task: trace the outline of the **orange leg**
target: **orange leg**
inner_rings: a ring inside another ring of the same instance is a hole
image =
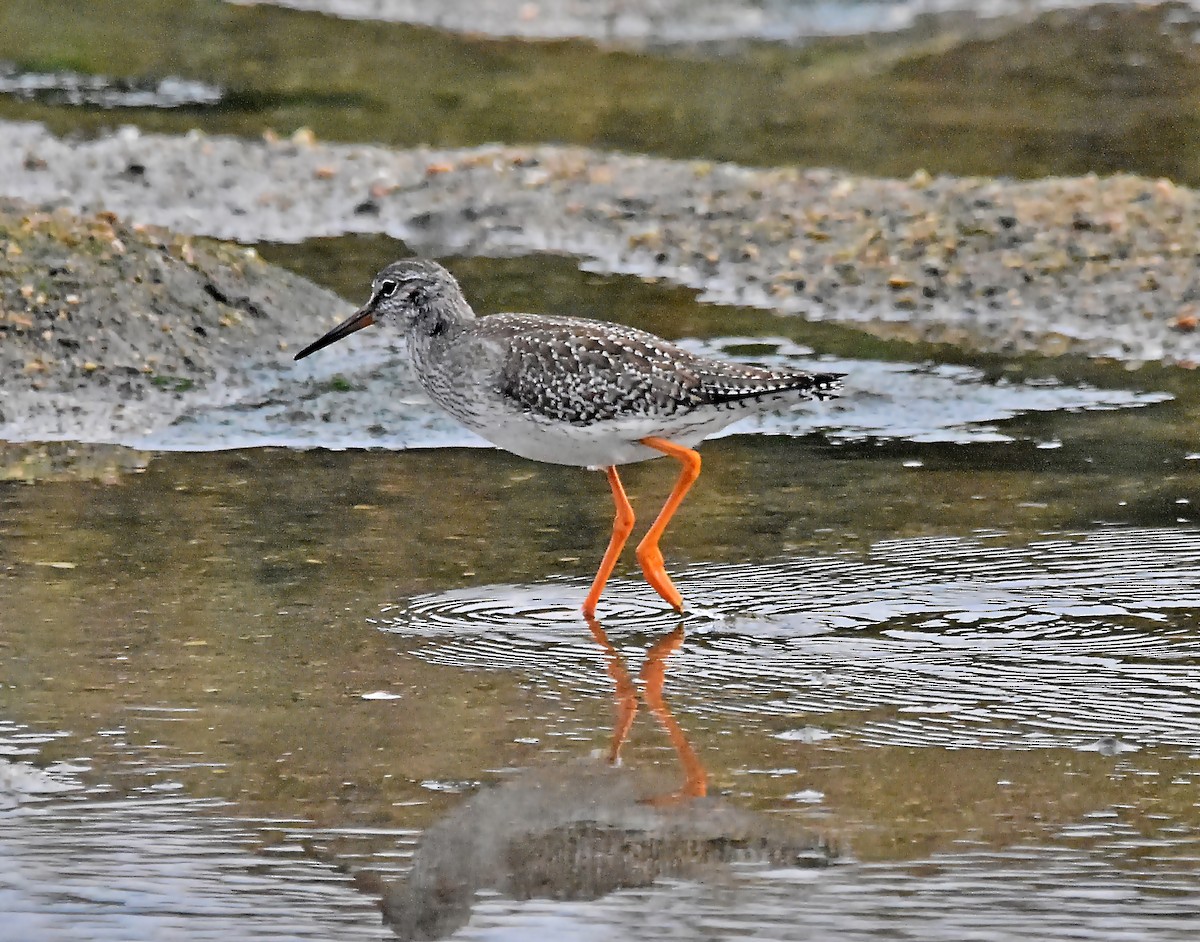
[[[663,559],[658,543],[668,524],[701,471],[701,457],[696,451],[656,437],[648,437],[641,440],[642,444],[660,451],[678,460],[683,467],[671,493],[658,516],[638,546],[636,553],[647,582],[678,612],[683,613],[683,599],[666,572]]]
[[[610,542],[583,605],[583,613],[586,619],[594,618],[596,605],[625,545],[634,525],[635,519],[634,513],[626,495],[615,466],[608,466],[606,472],[611,489],[616,510]]]

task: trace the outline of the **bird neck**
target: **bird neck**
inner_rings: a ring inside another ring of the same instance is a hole
[[[410,322],[410,339],[421,345],[440,342],[445,343],[454,340],[476,319],[476,315],[460,292],[456,290],[429,298],[418,310],[416,315]]]

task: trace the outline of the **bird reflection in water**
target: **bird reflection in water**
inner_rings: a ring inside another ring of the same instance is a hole
[[[644,701],[668,736],[685,775],[684,785],[672,792],[644,798],[645,802],[655,805],[665,805],[688,799],[704,797],[707,793],[707,773],[683,731],[664,700],[666,659],[683,645],[684,627],[680,626],[659,640],[648,650],[641,672]],[[617,715],[608,756],[609,765],[620,765],[620,752],[631,730],[638,708],[637,689],[621,656],[596,619],[588,617],[587,622],[594,638],[605,649],[608,665],[606,670],[615,683],[614,693]]]
[[[683,785],[663,791],[662,780],[624,765],[619,758],[638,712],[638,690],[621,656],[598,622],[589,618],[591,633],[605,651],[608,673],[615,683],[616,720],[605,762],[588,759],[527,769],[498,785],[481,791],[427,830],[407,878],[384,887],[383,912],[396,935],[403,940],[445,939],[468,922],[478,891],[490,891],[513,900],[546,899],[569,901],[593,900],[618,890],[648,886],[661,879],[720,880],[734,864],[811,868],[829,863],[836,856],[826,840],[802,829],[791,830],[780,816],[763,816],[708,795],[706,771],[664,698],[666,661],[685,641],[682,626],[657,641],[649,650],[641,671],[642,700],[667,734],[683,771]]]

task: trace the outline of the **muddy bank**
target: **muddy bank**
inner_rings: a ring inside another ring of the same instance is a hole
[[[386,448],[391,450],[478,446],[486,443],[428,403],[395,336],[376,330],[296,364],[287,354],[346,312],[338,299],[284,271],[264,265],[254,250],[122,223],[111,215],[77,217],[63,208],[47,214],[26,206],[4,229],[10,303],[0,322],[7,377],[0,402],[0,440],[43,443],[0,447],[0,478],[43,479],[67,475],[111,482],[155,452],[271,447]],[[999,384],[975,366],[924,363],[924,357],[905,346],[897,359],[882,361],[862,356],[861,344],[880,346],[856,331],[824,327],[812,346],[758,329],[814,329],[743,310],[696,305],[690,293],[614,277],[599,279],[575,269],[573,260],[539,256],[510,260],[456,258],[451,264],[482,311],[523,308],[521,300],[496,298],[491,285],[515,277],[543,286],[555,267],[574,276],[552,297],[533,299],[535,311],[565,310],[665,330],[695,352],[725,357],[747,356],[746,328],[751,329],[753,358],[769,368],[831,370],[848,374],[846,397],[822,409],[789,410],[751,423],[759,433],[804,437],[818,431],[832,441],[888,440],[986,442],[1009,440],[996,424],[1023,414],[1146,406],[1172,397],[1164,390],[1096,388],[1080,378],[1020,377],[1012,372]],[[356,295],[374,264],[349,252],[325,263],[354,269],[337,275],[311,263],[301,269]],[[660,325],[639,320],[646,306],[662,305],[672,295],[684,295]],[[616,281],[637,283],[641,299],[627,297]],[[283,246],[273,244],[270,255],[289,257]],[[377,239],[393,252],[404,251],[390,240]]]
[[[16,201],[0,200],[0,425],[6,438],[109,440],[162,428],[199,397],[212,406],[236,396],[242,372],[267,360],[286,360],[289,343],[314,334],[345,310],[343,301],[301,278],[261,261],[253,249],[175,234],[152,226],[130,225],[107,213],[79,216],[62,209],[49,213]]]
[[[1191,365],[1200,360],[1197,198],[1194,190],[1133,176],[1061,178],[1022,182],[916,174],[907,181],[865,178],[830,170],[770,169],[621,155],[554,146],[395,151],[380,147],[321,144],[305,133],[283,141],[148,135],[131,130],[87,143],[64,141],[35,124],[2,124],[0,128],[0,188],[3,194],[84,213],[108,210],[135,224],[164,226],[178,232],[251,242],[356,233],[387,233],[428,254],[571,253],[598,270],[658,277],[703,290],[707,298],[851,324],[888,337],[945,342],[997,353],[1067,353]]]

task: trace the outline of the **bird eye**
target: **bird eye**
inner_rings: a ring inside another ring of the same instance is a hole
[[[391,297],[397,289],[398,285],[396,281],[388,279],[381,282],[378,289],[379,296],[384,298]]]

